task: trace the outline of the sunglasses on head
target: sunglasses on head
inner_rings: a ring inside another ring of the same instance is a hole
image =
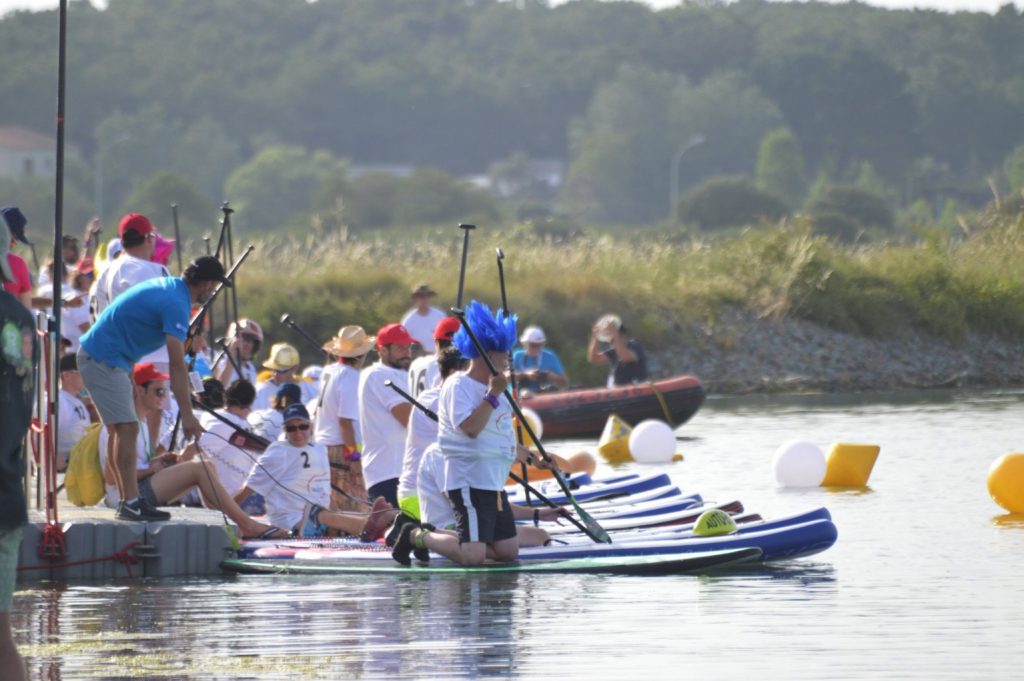
[[[291,433],[298,431],[308,431],[311,426],[307,423],[301,423],[303,424],[291,425],[285,426],[286,432]]]

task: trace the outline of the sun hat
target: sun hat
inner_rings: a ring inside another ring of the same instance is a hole
[[[374,347],[375,337],[367,336],[365,331],[361,326],[349,325],[340,328],[336,336],[323,345],[324,350],[338,357],[353,358],[365,355]]]
[[[413,287],[410,295],[414,297],[423,295],[424,296],[435,296],[436,292],[426,282],[422,282]]]
[[[433,335],[434,340],[451,341],[454,335],[461,326],[461,322],[455,317],[446,317],[439,322],[435,328]]]
[[[546,337],[542,328],[538,326],[530,326],[525,329],[520,337],[520,343],[546,343]]]
[[[309,422],[310,418],[308,411],[304,405],[300,403],[294,403],[285,408],[283,415],[283,421],[286,422],[297,419]]]
[[[382,348],[388,345],[412,345],[415,341],[404,326],[396,323],[387,325],[383,327],[377,332],[376,339],[376,347]]]
[[[144,363],[135,365],[133,372],[133,381],[135,385],[140,386],[153,381],[162,380],[167,380],[170,376],[161,372],[156,369],[153,363]]]
[[[269,357],[263,364],[264,367],[279,371],[295,368],[300,362],[299,352],[292,346],[286,343],[277,343],[272,346]]]

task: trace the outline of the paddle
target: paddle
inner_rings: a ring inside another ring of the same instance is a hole
[[[519,419],[520,423],[535,444],[544,461],[550,465],[553,476],[578,515],[586,526],[585,533],[596,542],[603,543],[612,543],[609,535],[576,501],[563,477],[562,473],[546,451],[510,391],[506,389],[503,393],[513,411]],[[492,375],[499,373],[465,318],[465,312],[460,308],[452,308],[451,313],[458,318],[480,356],[486,364]]]
[[[178,270],[183,272],[182,249],[182,244],[180,234],[180,230],[178,212],[178,206],[175,202],[171,204],[173,226],[175,237],[175,249],[177,258]]]
[[[307,332],[294,321],[287,312],[280,317],[280,322],[297,332],[301,336],[313,347],[319,352],[323,354],[326,361],[330,362],[332,357],[330,353],[325,349]]]
[[[476,229],[475,225],[463,223],[458,225],[459,229],[464,230],[464,237],[462,253],[458,288],[457,295],[457,307],[461,308],[464,289],[465,274],[466,272],[470,231]]]
[[[405,399],[412,405],[422,411],[427,417],[436,422],[439,420],[437,414],[428,408],[388,379],[385,384]],[[509,475],[513,480],[524,487],[528,492],[532,492],[539,500],[552,508],[556,508],[561,509],[562,507],[549,499],[531,485],[524,479],[515,474],[510,472]],[[562,517],[565,517],[582,531],[588,533],[587,527],[582,524],[575,518],[568,514]],[[528,499],[527,500],[527,505],[531,505]]]
[[[503,266],[504,254],[500,246],[496,251],[497,263],[499,275],[502,308],[506,317],[510,314],[507,298],[505,280]],[[510,350],[509,355],[509,361],[510,383],[513,395],[517,395],[517,389],[513,358]],[[526,462],[520,462],[521,472],[523,480],[528,480],[528,468]],[[516,428],[517,440],[519,444],[524,444],[521,426]],[[530,505],[530,489],[528,485],[524,485],[526,501],[527,505]]]

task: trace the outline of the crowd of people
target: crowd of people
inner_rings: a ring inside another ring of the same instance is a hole
[[[515,441],[511,409],[503,398],[510,364],[523,396],[564,389],[570,384],[564,368],[540,326],[529,326],[517,337],[515,318],[475,302],[466,307],[467,320],[498,373],[493,375],[460,321],[432,305],[437,293],[425,282],[412,288],[412,307],[401,321],[384,325],[371,336],[360,325],[346,324],[322,347],[332,363],[302,368],[299,350],[287,342],[273,343],[264,357],[265,334],[259,323],[242,317],[231,323],[215,357],[201,311],[219,288],[232,285],[223,264],[214,256],[197,257],[176,277],[166,268],[170,249],[147,217],[134,212],[121,218],[116,239],[98,245],[99,221],[88,224],[82,245],[75,236],[63,239],[62,262],[44,265],[33,283],[28,264],[11,249],[30,242],[28,219],[16,206],[2,207],[0,320],[2,324],[0,448],[0,567],[15,561],[24,515],[22,442],[32,416],[36,389],[32,368],[40,359],[31,310],[53,310],[54,277],[61,280],[61,355],[54,365],[59,374],[59,430],[53,464],[63,471],[76,447],[98,429],[97,447],[106,486],[103,501],[121,521],[169,520],[168,505],[194,504],[222,510],[248,539],[345,533],[369,540],[385,537],[398,561],[408,563],[410,553],[426,560],[428,548],[463,564],[515,559],[518,545],[542,544],[549,539],[543,529],[517,526],[518,517],[555,518],[561,510],[534,511],[510,506],[503,490],[510,465],[538,456]],[[610,365],[609,386],[646,379],[644,351],[617,317],[605,317],[595,326],[588,351],[589,362]],[[10,592],[0,589],[0,628],[6,626]],[[414,410],[410,395],[427,411]],[[363,367],[372,352],[377,360]]]

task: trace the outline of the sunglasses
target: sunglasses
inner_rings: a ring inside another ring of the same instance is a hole
[[[286,432],[291,433],[298,431],[307,431],[310,429],[310,425],[307,422],[302,424],[285,426]]]

